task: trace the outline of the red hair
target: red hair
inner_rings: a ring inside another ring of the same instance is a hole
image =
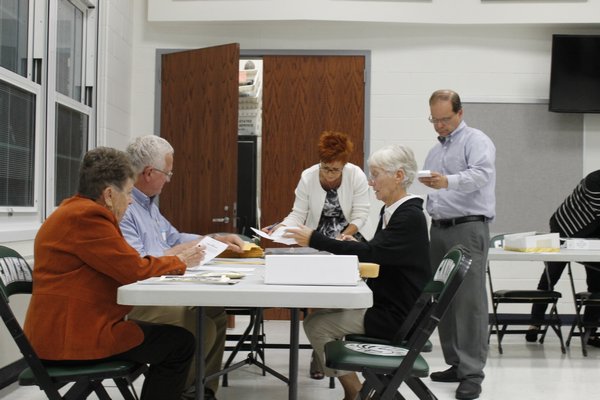
[[[346,134],[344,133],[333,131],[325,131],[321,133],[319,140],[318,150],[320,161],[327,163],[338,161],[345,163],[347,163],[354,146],[352,142]]]

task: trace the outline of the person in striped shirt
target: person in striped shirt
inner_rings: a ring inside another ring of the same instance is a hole
[[[572,192],[561,204],[549,220],[550,231],[559,233],[561,238],[600,238],[600,170],[596,170],[582,179]],[[541,275],[537,290],[551,290],[560,278],[567,262],[546,262],[546,270]],[[600,264],[596,263],[586,264],[586,283],[590,292],[600,292],[600,269]],[[584,314],[584,321],[597,322],[600,318],[600,307],[586,307]],[[532,321],[543,319],[547,304],[533,304],[532,309]],[[540,325],[531,325],[525,339],[529,342],[535,342],[540,329]],[[600,347],[600,338],[592,332],[588,341],[589,345]]]

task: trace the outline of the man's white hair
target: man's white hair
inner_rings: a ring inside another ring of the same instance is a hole
[[[137,137],[128,145],[126,150],[136,174],[140,174],[144,168],[148,166],[160,169],[165,169],[165,157],[169,154],[173,154],[174,150],[167,140],[155,135],[147,135],[145,136]]]

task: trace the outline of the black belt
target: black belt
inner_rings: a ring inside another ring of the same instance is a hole
[[[455,218],[450,219],[446,219],[432,220],[431,222],[432,226],[445,228],[469,222],[478,222],[480,221],[485,222],[489,219],[487,217],[480,215],[473,216],[466,216]]]

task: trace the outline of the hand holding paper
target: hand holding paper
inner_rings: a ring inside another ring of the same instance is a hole
[[[293,227],[282,226],[275,231],[270,234],[270,235],[262,231],[255,228],[251,228],[256,234],[262,237],[273,241],[278,243],[282,243],[288,245],[293,245],[298,243],[292,238],[288,238],[284,237],[284,235],[288,229]]]
[[[313,232],[313,229],[306,227],[308,226],[301,225],[297,227],[289,227],[283,234],[285,238],[289,240],[294,240],[298,244],[304,247],[308,247],[309,245],[310,238]]]
[[[216,257],[225,250],[228,246],[227,244],[216,240],[208,236],[204,236],[204,237],[198,244],[198,246],[203,246],[205,250],[205,254],[204,258],[199,265],[203,265]]]

